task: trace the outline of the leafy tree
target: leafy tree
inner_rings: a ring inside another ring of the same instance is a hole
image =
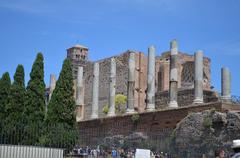
[[[1,80],[0,81],[0,121],[5,120],[5,119],[7,115],[6,111],[7,109],[8,104],[9,106],[9,99],[10,101],[9,96],[10,92],[11,82],[9,75],[8,71],[7,73],[6,71],[2,76]]]
[[[50,101],[48,105],[47,118],[46,120],[48,124],[48,127],[56,127],[54,128],[50,128],[49,132],[48,133],[48,139],[46,140],[50,141],[50,144],[54,146],[61,144],[65,144],[69,146],[70,144],[74,143],[74,140],[76,140],[76,123],[74,111],[75,111],[75,102],[73,96],[74,93],[73,88],[73,80],[71,64],[69,59],[65,59],[63,63],[62,69],[60,73],[60,75],[57,81],[55,90],[54,90]]]

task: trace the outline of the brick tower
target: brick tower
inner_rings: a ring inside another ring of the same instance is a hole
[[[83,66],[83,67],[85,66],[87,61],[88,61],[88,48],[84,46],[78,44],[68,49],[67,50],[67,58],[69,58],[70,59],[72,63],[73,77],[75,79],[77,79],[77,75],[78,69],[79,66]]]

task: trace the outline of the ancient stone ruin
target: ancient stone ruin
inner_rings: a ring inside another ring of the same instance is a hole
[[[203,51],[199,50],[192,55],[184,53],[178,50],[178,44],[176,40],[170,42],[170,51],[159,54],[154,46],[148,47],[148,56],[142,52],[129,50],[118,55],[97,61],[88,61],[88,48],[80,45],[67,49],[67,56],[72,62],[74,82],[74,86],[76,102],[76,117],[79,127],[79,133],[81,137],[79,141],[82,144],[97,144],[103,141],[118,139],[123,138],[126,140],[132,135],[137,134],[152,141],[160,147],[168,150],[171,144],[172,134],[180,121],[193,112],[200,112],[205,110],[214,109],[221,112],[232,111],[240,111],[240,106],[236,103],[232,101],[231,92],[231,74],[227,67],[222,68],[222,89],[221,93],[214,91],[211,84],[211,72],[210,68],[211,60],[204,56]],[[115,106],[115,97],[118,93],[126,96],[126,104],[125,106],[126,112],[122,114],[117,114]],[[55,78],[51,76],[51,83],[48,93],[50,98],[55,85]],[[109,109],[107,114],[103,112],[104,106]],[[178,135],[178,128],[175,134]]]

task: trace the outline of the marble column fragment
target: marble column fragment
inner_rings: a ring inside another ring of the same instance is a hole
[[[155,110],[155,48],[154,46],[150,46],[148,49],[148,66],[147,87],[147,110],[152,111],[150,110]]]
[[[83,105],[84,103],[84,92],[83,77],[83,67],[78,67],[77,81],[76,98],[76,105]]]
[[[127,96],[127,113],[133,113],[134,111],[134,99],[135,83],[135,54],[134,52],[130,52],[129,54],[128,71],[128,85],[127,89],[128,87]]]
[[[178,68],[177,64],[178,56],[178,45],[176,40],[172,40],[174,41],[171,41],[170,46],[171,51],[170,58],[170,75],[169,82],[170,80],[169,89],[169,106],[170,108],[174,108],[178,107],[177,99],[178,95]]]
[[[51,98],[51,97],[56,85],[56,79],[55,75],[51,74],[50,77],[50,88],[49,99],[50,102]]]
[[[108,116],[114,116],[115,114],[115,99],[116,83],[116,65],[115,58],[111,58],[111,62],[110,65],[111,63],[110,74],[109,90],[109,109]]]
[[[84,108],[84,90],[83,75],[83,67],[79,66],[81,67],[78,67],[77,79],[76,94],[76,107],[77,105],[76,111],[77,109],[76,120],[78,121],[83,120]]]
[[[91,118],[93,119],[98,118],[98,107],[99,91],[99,63],[94,63],[93,72],[93,79],[92,94],[92,109]]]
[[[195,60],[195,64],[194,68],[195,66],[194,81],[194,101],[192,101],[196,104],[200,104],[203,103],[203,52],[200,50],[196,52],[194,56]]]
[[[231,74],[228,68],[227,67],[223,67],[221,70],[221,95],[222,95],[221,97],[223,101],[230,101],[231,99]]]

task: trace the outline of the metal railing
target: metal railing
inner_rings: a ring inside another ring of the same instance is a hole
[[[237,104],[240,105],[240,96],[238,96],[232,95],[231,97],[231,101],[233,104]]]
[[[77,130],[69,127],[63,124],[53,124],[49,125],[42,123],[37,124],[32,122],[31,123],[24,121],[17,121],[13,123],[5,121],[0,121],[0,158],[14,158],[15,155],[26,157],[34,157],[45,158],[43,155],[49,155],[46,158],[62,158],[58,155],[65,155],[70,152],[75,145],[77,141]]]

